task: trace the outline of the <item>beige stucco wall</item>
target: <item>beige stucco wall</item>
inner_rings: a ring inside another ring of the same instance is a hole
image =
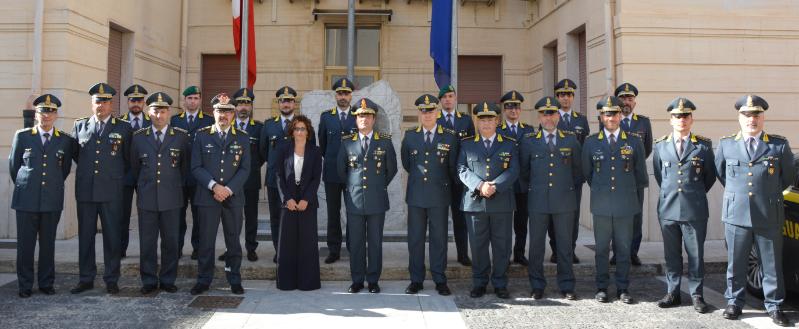
[[[698,105],[696,131],[715,140],[737,129],[732,105],[736,97],[747,92],[759,93],[771,103],[767,131],[796,139],[796,133],[789,128],[796,125],[799,115],[790,107],[797,102],[797,64],[799,7],[791,0],[760,1],[616,0],[613,4],[616,82],[629,81],[640,88],[637,112],[651,117],[656,138],[669,130],[664,105],[678,95],[689,97]],[[192,0],[188,3],[186,53],[180,54],[182,1],[114,1],[110,8],[107,1],[49,0],[45,2],[42,90],[58,95],[64,103],[59,128],[69,130],[73,119],[90,114],[87,87],[106,78],[108,30],[111,22],[129,30],[122,84],[139,83],[151,90],[163,90],[179,99],[181,55],[185,55],[186,84],[201,84],[202,54],[232,54],[230,1]],[[557,77],[576,79],[578,63],[573,32],[586,31],[588,86],[588,112],[592,129],[596,130],[594,103],[607,92],[608,45],[605,33],[605,0],[573,0],[499,1],[493,6],[471,2],[460,7],[460,55],[502,55],[503,90],[517,89],[529,100],[522,106],[529,110],[536,99],[552,92],[544,76],[553,69],[544,65],[544,46],[557,41]],[[256,83],[256,119],[267,117],[275,89],[287,84],[302,92],[330,88],[324,82],[325,24],[345,24],[345,17],[312,17],[312,9],[345,9],[347,0],[255,2],[258,79]],[[391,20],[359,17],[358,24],[380,24],[380,78],[388,80],[399,95],[405,116],[414,116],[413,101],[420,93],[436,92],[428,46],[430,9],[429,1],[385,1],[367,0],[356,2],[359,9],[393,9]],[[0,0],[0,13],[4,19],[0,32],[0,98],[8,109],[0,115],[0,157],[6,157],[13,132],[21,125],[21,109],[31,86],[34,1]],[[645,239],[660,240],[655,212],[656,198],[648,198],[645,219]],[[7,210],[12,190],[5,161],[0,161],[0,206]],[[74,201],[68,196],[60,236],[72,236],[76,230]],[[719,186],[711,194],[712,203],[709,238],[721,238],[718,210]],[[0,212],[0,237],[12,237],[16,234],[12,210]],[[583,225],[590,226],[587,195],[584,199]],[[526,121],[536,123],[530,111],[523,116]],[[71,177],[67,196],[73,195]],[[649,193],[656,194],[654,179]]]

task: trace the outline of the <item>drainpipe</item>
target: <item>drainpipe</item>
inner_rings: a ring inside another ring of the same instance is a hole
[[[606,0],[604,5],[605,9],[605,34],[608,53],[607,54],[606,85],[606,95],[612,95],[615,89],[616,81],[616,53],[614,23],[614,8],[615,0]]]
[[[187,48],[188,14],[188,8],[189,0],[182,0],[181,17],[181,28],[180,51],[180,72],[178,94],[180,95],[187,86]],[[182,107],[183,97],[179,97],[178,108]]]
[[[34,13],[33,36],[32,66],[31,89],[31,94],[41,94],[42,54],[43,24],[44,0],[36,0]],[[33,109],[23,109],[23,127],[32,127],[35,123]]]

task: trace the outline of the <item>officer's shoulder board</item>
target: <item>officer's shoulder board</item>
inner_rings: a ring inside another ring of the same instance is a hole
[[[91,117],[82,117],[80,118],[79,118],[75,120],[77,122],[82,121],[86,121]]]
[[[601,132],[596,132],[591,134],[590,135],[586,137],[589,138],[594,138],[599,139],[599,136]]]
[[[112,117],[111,119],[111,123],[115,125],[117,120],[125,123],[129,123],[129,121],[121,118],[116,118]]]
[[[182,133],[188,134],[188,131],[185,129],[178,127],[171,127],[169,128]]]
[[[697,139],[697,140],[709,143],[712,143],[712,140],[710,138],[700,135],[696,134],[691,135]]]
[[[442,132],[447,134],[456,135],[457,135],[456,131],[453,129],[448,128],[439,126],[440,127]]]
[[[525,138],[532,138],[536,136],[537,134],[537,132],[533,131],[531,132],[526,133],[522,136]]]
[[[649,117],[644,115],[636,114],[634,114],[633,117],[634,120],[644,119],[649,120]]]
[[[16,133],[17,134],[23,133],[28,131],[32,131],[34,129],[31,127],[27,127],[29,128],[25,128],[19,129],[17,130]]]
[[[513,142],[517,142],[518,141],[514,138],[504,135],[500,134],[501,137],[499,141],[501,142],[502,141],[501,139],[503,138],[509,140]]]
[[[335,115],[337,114],[333,113],[334,111],[337,112],[337,108],[335,107],[332,108],[328,110],[323,111],[322,113],[325,114]]]
[[[353,138],[356,134],[357,133],[349,133],[351,134],[344,135],[341,137],[343,141],[344,140]]]
[[[770,138],[782,140],[788,140],[784,136],[772,134],[767,134],[768,138]]]
[[[655,140],[654,143],[658,143],[666,140],[669,138],[670,134],[667,134]],[[696,135],[694,136],[699,136],[697,135]]]
[[[209,131],[210,133],[210,131],[213,126],[214,125],[209,125],[211,126],[208,126],[201,128],[198,129],[197,132],[205,131]]]
[[[139,134],[144,133],[148,130],[152,128],[149,127],[143,127],[145,128],[141,128],[134,132],[134,135],[138,135]]]
[[[263,125],[263,122],[258,120],[251,119],[251,124],[259,125]]]
[[[726,136],[721,137],[722,140],[727,139],[732,139],[737,138],[735,137],[739,134],[735,133],[734,134]]]
[[[232,126],[230,127],[234,130],[234,134],[236,132],[244,134],[245,136],[250,135],[245,131],[247,130],[243,130]]]
[[[463,141],[465,141],[473,139],[476,136],[472,135],[467,136],[460,139]]]
[[[561,130],[559,129],[558,131],[563,134],[568,135],[576,135],[574,131],[568,130]]]
[[[376,135],[377,133],[378,138],[385,139],[391,140],[391,134],[388,134],[380,132],[375,132]]]

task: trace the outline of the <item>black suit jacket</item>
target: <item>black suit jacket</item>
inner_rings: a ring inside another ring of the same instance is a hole
[[[300,182],[298,186],[295,180],[294,155],[295,145],[293,141],[281,144],[277,151],[276,165],[279,186],[283,194],[283,201],[284,203],[291,199],[296,201],[307,200],[309,208],[318,208],[318,203],[317,192],[320,184],[323,160],[320,148],[308,141],[305,146],[305,151],[302,171],[300,177]]]

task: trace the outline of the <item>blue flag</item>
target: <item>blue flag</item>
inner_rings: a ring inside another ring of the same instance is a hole
[[[452,0],[434,0],[432,6],[432,16],[430,38],[430,55],[434,62],[434,78],[439,88],[443,88],[451,83],[451,56],[452,46],[451,42],[452,24]]]

